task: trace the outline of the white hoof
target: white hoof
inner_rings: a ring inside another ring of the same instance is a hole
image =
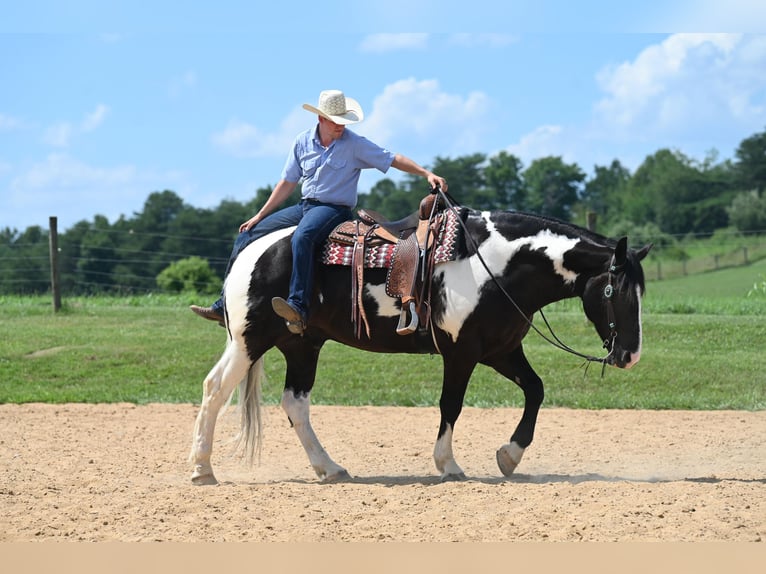
[[[496,455],[497,462],[500,469],[504,476],[509,477],[513,474],[516,468],[521,461],[525,449],[521,448],[517,443],[513,442],[502,446],[497,452]]]
[[[331,475],[327,475],[321,479],[322,484],[330,483],[343,482],[351,480],[351,476],[344,468],[339,471],[335,472]]]
[[[208,463],[199,463],[194,466],[194,470],[191,477],[192,484],[197,486],[210,485],[217,485],[218,482],[214,475],[211,465]]]
[[[210,486],[219,484],[215,476],[211,473],[212,474],[198,475],[192,475],[191,481],[193,485],[198,486]]]
[[[447,482],[458,482],[466,480],[466,475],[462,472],[455,474],[442,474],[440,480],[442,483]]]

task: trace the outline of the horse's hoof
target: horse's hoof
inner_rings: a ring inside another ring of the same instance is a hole
[[[504,476],[511,477],[520,462],[524,452],[524,449],[514,442],[509,444],[503,445],[496,453],[496,458],[498,466]]]
[[[350,475],[344,468],[342,470],[330,475],[327,475],[320,481],[324,484],[331,483],[344,482],[352,479]]]
[[[455,474],[446,474],[442,475],[440,480],[442,483],[447,482],[458,482],[466,480],[466,475],[462,472]]]
[[[192,477],[191,481],[194,486],[213,486],[219,484],[217,480],[213,474],[207,474],[203,475],[193,476]]]

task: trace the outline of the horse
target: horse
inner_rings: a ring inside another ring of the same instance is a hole
[[[566,298],[580,297],[585,314],[609,353],[598,362],[627,370],[639,362],[642,346],[641,301],[646,286],[641,262],[652,247],[629,248],[626,236],[616,240],[554,218],[514,211],[478,211],[466,207],[454,208],[461,230],[453,258],[432,267],[429,323],[404,336],[395,332],[402,304],[385,293],[386,269],[368,269],[364,272],[362,299],[369,325],[369,336],[360,335],[352,323],[351,269],[347,266],[317,264],[310,316],[303,336],[291,333],[272,309],[271,298],[287,296],[291,270],[290,227],[253,241],[235,260],[224,285],[226,349],[204,380],[202,400],[194,428],[191,456],[193,485],[217,484],[210,459],[217,417],[238,386],[241,415],[240,443],[252,461],[261,444],[260,390],[264,375],[264,354],[274,346],[285,356],[286,370],[281,405],[296,433],[320,482],[350,480],[349,472],[331,458],[315,434],[310,421],[310,399],[321,349],[326,340],[377,353],[440,354],[443,365],[439,426],[432,457],[443,481],[465,479],[464,471],[456,461],[451,443],[471,374],[477,364],[487,365],[517,385],[524,394],[524,410],[511,438],[496,451],[496,461],[503,476],[511,477],[533,439],[538,413],[544,398],[543,382],[527,360],[522,341],[533,326],[533,315],[547,305]]]

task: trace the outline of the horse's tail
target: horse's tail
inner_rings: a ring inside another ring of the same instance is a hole
[[[263,420],[261,416],[261,392],[262,382],[265,376],[263,357],[262,356],[252,364],[245,379],[239,385],[239,398],[241,417],[240,433],[238,439],[238,446],[243,449],[245,458],[252,464],[256,458],[260,458],[261,450]]]

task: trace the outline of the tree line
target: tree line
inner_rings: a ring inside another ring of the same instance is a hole
[[[647,157],[633,173],[615,158],[609,166],[595,166],[590,178],[576,163],[567,163],[557,156],[539,157],[526,166],[518,157],[504,151],[490,157],[482,152],[454,158],[436,156],[430,168],[448,180],[451,194],[460,204],[481,210],[513,209],[551,216],[585,226],[596,221],[597,231],[610,236],[628,234],[637,242],[652,241],[661,249],[672,245],[675,238],[690,234],[702,235],[726,228],[745,234],[766,232],[766,130],[743,139],[731,160],[719,161],[714,151],[698,162],[677,150],[661,149]],[[90,221],[82,220],[59,235],[59,267],[63,293],[144,292],[158,289],[212,291],[219,289],[237,227],[261,208],[273,189],[269,186],[258,188],[251,199],[245,203],[226,199],[213,209],[203,209],[187,204],[171,189],[149,193],[141,211],[112,222],[99,214]],[[0,294],[46,292],[50,285],[48,229],[38,225],[20,231],[6,227],[0,231]],[[411,214],[428,191],[421,178],[407,174],[400,182],[385,177],[359,196],[359,206],[375,210],[393,219]],[[298,188],[288,202],[299,201]]]

